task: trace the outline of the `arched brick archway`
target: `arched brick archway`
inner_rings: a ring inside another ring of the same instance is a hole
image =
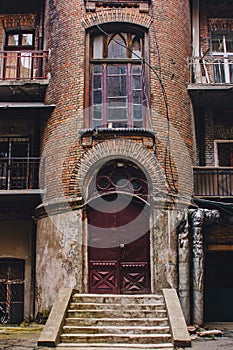
[[[90,150],[83,155],[73,172],[74,176],[72,176],[72,187],[74,187],[76,181],[77,191],[78,193],[78,186],[84,198],[86,198],[88,186],[91,180],[103,165],[111,159],[115,159],[120,158],[129,160],[135,163],[143,172],[147,178],[147,180],[149,187],[149,192],[150,196],[164,196],[167,192],[167,187],[165,175],[158,161],[152,152],[150,151],[144,146],[134,141],[123,139],[115,139],[102,142],[97,144]]]
[[[110,160],[101,167],[96,176],[94,176],[89,186],[88,196],[90,200],[86,207],[88,236],[87,245],[88,267],[88,292],[96,294],[108,293],[113,294],[146,294],[151,292],[150,269],[150,206],[147,201],[148,191],[148,185],[146,177],[142,171],[133,163],[126,159],[119,158]]]
[[[132,242],[126,243],[126,248],[128,252],[136,251],[138,246],[143,247],[147,260],[142,257],[143,266],[138,266],[134,264],[137,271],[132,272],[147,282],[147,286],[142,286],[141,292],[148,292],[153,291],[153,272],[149,268],[153,269],[154,261],[153,253],[150,255],[154,232],[152,227],[153,215],[153,202],[158,199],[159,202],[164,200],[168,192],[165,175],[154,153],[142,144],[132,140],[120,138],[108,140],[100,142],[87,151],[79,160],[74,169],[71,177],[70,188],[77,193],[82,194],[86,210],[85,220],[84,249],[84,263],[86,272],[84,285],[85,292],[94,291],[99,293],[98,288],[90,288],[92,276],[96,280],[96,274],[105,278],[106,272],[106,264],[102,272],[101,258],[92,266],[89,257],[94,254],[90,251],[88,239],[92,233],[94,236],[94,241],[99,240],[98,232],[103,232],[102,228],[99,229],[97,223],[105,222],[105,225],[110,225],[106,229],[111,229],[111,222],[116,222],[116,232],[122,237],[121,230],[117,228],[117,223],[120,222],[122,227],[122,222],[130,227],[129,231],[133,229],[133,234],[135,234],[134,228],[137,227],[138,231],[137,237]],[[107,202],[107,206],[105,207],[105,201],[101,201],[101,195],[97,198],[88,195],[88,189],[100,170],[104,168],[109,162],[114,160],[117,161],[121,160],[126,163],[133,163],[145,176],[148,187],[148,195],[145,201],[135,198],[133,198],[128,207],[118,216],[118,209],[114,218],[106,212],[111,204]],[[126,271],[126,275],[123,274],[124,269],[116,258],[114,270],[110,263],[109,276],[114,272],[118,280],[122,280],[123,276],[127,276],[126,280],[131,281],[130,271]],[[121,290],[114,289],[114,283],[111,292],[118,293],[126,293],[124,285]],[[125,245],[120,249],[121,243],[119,239],[118,246],[118,250],[125,249]],[[139,216],[140,224],[133,221]],[[135,259],[131,254],[128,260]],[[98,281],[102,288],[101,277]],[[106,237],[113,236],[107,232]],[[103,212],[104,218],[99,216]],[[107,256],[104,252],[103,256]],[[127,261],[125,265],[129,265]],[[104,207],[101,209],[102,204]],[[117,272],[121,271],[118,275]]]
[[[134,24],[143,27],[147,29],[150,27],[152,21],[151,16],[147,15],[148,14],[142,13],[143,14],[133,12],[126,8],[127,9],[114,9],[110,8],[112,9],[105,9],[101,11],[95,12],[97,13],[90,12],[85,15],[82,20],[83,26],[87,29],[97,25],[109,23],[113,22],[128,23]]]

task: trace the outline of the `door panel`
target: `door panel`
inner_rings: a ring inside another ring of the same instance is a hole
[[[111,293],[117,294],[150,293],[149,238],[149,215],[148,210],[144,205],[132,201],[122,209],[121,204],[111,200],[108,202],[98,199],[92,207],[88,208],[88,254],[89,276],[89,293]],[[98,210],[94,209],[93,207],[98,208]]]

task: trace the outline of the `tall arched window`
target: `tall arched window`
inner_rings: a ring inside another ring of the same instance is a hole
[[[138,31],[134,33],[124,32],[112,32],[107,34],[99,33],[91,36],[91,46],[90,69],[91,74],[90,85],[90,112],[91,116],[90,121],[91,127],[95,128],[102,127],[117,127],[138,128],[145,127],[146,94],[145,91],[145,77],[142,62],[144,47],[144,34]]]

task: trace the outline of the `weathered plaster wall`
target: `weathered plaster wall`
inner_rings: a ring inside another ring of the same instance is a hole
[[[37,311],[43,312],[43,311],[51,308],[58,291],[62,287],[72,287],[78,289],[81,293],[82,289],[83,274],[82,267],[82,215],[81,211],[76,211],[71,213],[69,212],[50,216],[39,220],[37,227],[37,246],[36,251],[37,267],[36,271],[37,277],[36,298],[37,306]]]
[[[30,235],[31,227],[31,223],[26,221],[0,221],[0,234],[1,232],[0,239],[1,243],[0,246],[0,257],[18,258],[26,260],[31,258],[31,239]],[[14,249],[12,245],[12,244],[14,244]]]
[[[151,259],[152,277],[151,275],[152,283],[152,290],[156,293],[160,293],[162,288],[177,288],[178,284],[177,265],[177,236],[174,224],[175,222],[176,211],[163,209],[155,207],[153,208],[151,220],[153,220],[153,225],[151,231]]]

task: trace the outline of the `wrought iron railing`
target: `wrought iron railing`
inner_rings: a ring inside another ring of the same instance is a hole
[[[48,58],[48,51],[28,50],[30,51],[0,51],[0,80],[24,80],[47,79],[47,74],[46,69]]]
[[[190,75],[190,83],[197,84],[233,84],[233,55],[226,55],[228,56],[220,55],[208,55],[201,57],[193,57],[189,59]]]
[[[211,197],[218,197],[216,196],[228,197],[233,196],[233,168],[221,167],[211,168],[213,167],[194,167],[194,187],[196,196]]]
[[[22,158],[18,157],[16,158],[0,158],[0,190],[8,190],[31,189],[39,189],[39,164],[40,158]]]

